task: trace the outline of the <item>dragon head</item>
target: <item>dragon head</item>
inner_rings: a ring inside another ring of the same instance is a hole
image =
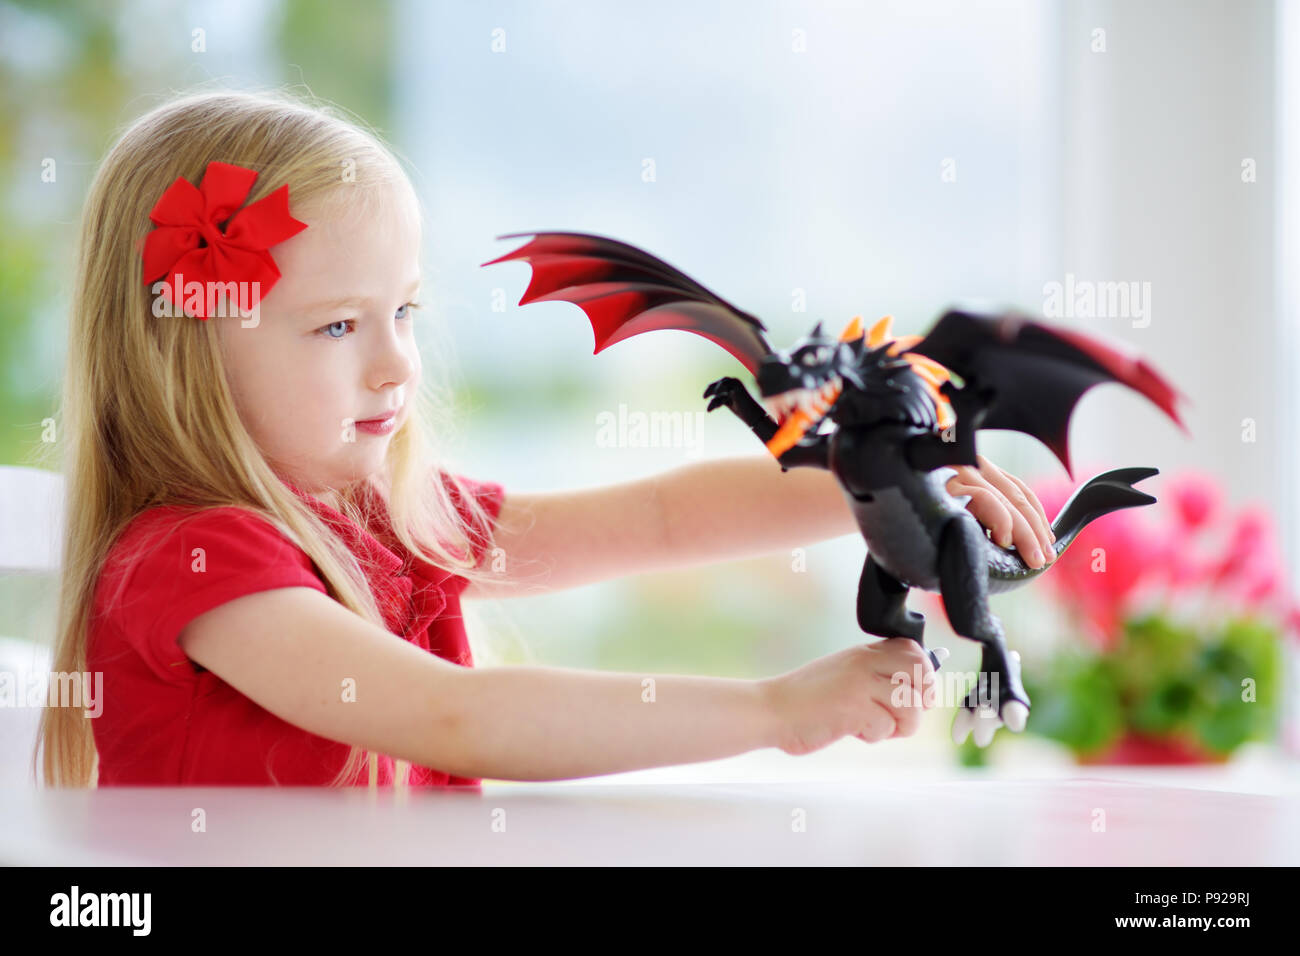
[[[921,340],[921,336],[890,337],[891,316],[886,316],[865,333],[860,318],[855,316],[837,339],[823,333],[820,321],[787,351],[774,352],[761,362],[756,379],[765,408],[780,426],[767,447],[777,457],[819,426],[828,415],[837,420],[847,415],[853,420],[882,417],[881,410],[894,407],[903,420],[932,423],[943,429],[956,417],[940,388],[950,373],[938,362],[904,351]]]
[[[823,333],[820,321],[809,334],[800,339],[788,350],[772,353],[761,362],[756,378],[760,394],[767,411],[781,425],[797,413],[820,419],[829,409],[842,389],[843,376],[851,370],[855,360],[849,348],[841,348],[841,342]]]

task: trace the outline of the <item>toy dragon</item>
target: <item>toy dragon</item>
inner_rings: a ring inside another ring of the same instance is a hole
[[[961,743],[973,727],[977,745],[986,747],[999,725],[1022,731],[1031,706],[1020,676],[1019,656],[1006,647],[1001,623],[989,610],[987,596],[1023,585],[1047,569],[1029,567],[1014,549],[997,546],[966,508],[970,496],[952,497],[945,488],[957,465],[977,465],[975,435],[978,429],[1013,429],[1036,437],[1054,453],[1071,476],[1067,424],[1083,392],[1101,382],[1121,382],[1146,396],[1185,431],[1174,404],[1182,396],[1145,361],[1077,332],[1053,328],[1017,314],[984,315],[948,310],[925,336],[890,337],[890,316],[866,330],[856,316],[838,338],[824,335],[820,323],[785,352],[771,349],[762,323],[670,265],[636,247],[601,236],[565,232],[513,233],[499,239],[534,237],[525,245],[483,265],[515,260],[531,264],[532,279],[519,304],[555,300],[578,304],[594,326],[595,353],[634,335],[668,328],[693,332],[721,346],[754,375],[763,406],[737,378],[724,377],[707,386],[708,411],[725,405],[752,430],[782,466],[825,468],[837,477],[868,547],[857,594],[857,623],[867,634],[923,640],[924,616],[905,607],[910,587],[940,593],[954,633],[982,644],[981,674],[953,724],[953,739]],[[1052,524],[1055,554],[1061,555],[1088,522],[1113,511],[1156,502],[1131,484],[1158,474],[1157,468],[1132,467],[1102,473],[1076,489]]]

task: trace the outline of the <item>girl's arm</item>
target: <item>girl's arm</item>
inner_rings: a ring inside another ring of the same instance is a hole
[[[492,544],[504,557],[498,583],[470,583],[463,592],[464,597],[503,597],[539,591],[569,588],[627,575],[754,556],[803,545],[856,531],[856,524],[836,480],[827,472],[801,469],[784,472],[769,455],[694,463],[643,479],[598,488],[538,494],[506,494]]]
[[[464,668],[441,659],[360,618],[320,592],[309,588],[281,588],[241,596],[193,618],[177,639],[185,653],[271,713],[311,733],[461,776],[521,780],[564,779],[715,759],[790,742],[783,714],[791,710],[790,702],[769,689],[773,682],[687,676],[592,672],[546,667]],[[870,702],[864,688],[878,685],[886,695],[891,686],[877,677],[871,685],[861,673],[838,696],[865,711]],[[803,691],[802,713],[828,711],[826,690]],[[819,679],[849,680],[854,669],[839,663],[822,669]],[[854,730],[867,718],[839,705]],[[355,700],[345,700],[344,681],[355,681]]]
[[[859,530],[839,483],[829,471],[796,468],[786,472],[767,454],[694,463],[643,479],[599,488],[541,494],[506,494],[493,542],[503,557],[497,579],[469,584],[462,594],[466,597],[501,597],[580,586],[620,576],[756,556],[810,544]],[[972,495],[967,509],[1004,545],[1014,544],[1034,568],[1055,557],[1050,523],[1040,502],[1026,483],[978,455],[979,467],[958,466],[946,486],[952,496]]]

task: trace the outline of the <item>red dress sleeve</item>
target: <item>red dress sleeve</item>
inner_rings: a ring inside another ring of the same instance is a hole
[[[262,517],[239,507],[224,507],[186,512],[170,508],[158,509],[164,513],[137,530],[114,576],[121,583],[117,608],[124,636],[162,680],[176,681],[188,669],[176,666],[189,660],[175,641],[183,629],[194,617],[245,594],[286,587],[308,587],[327,593],[308,556]]]

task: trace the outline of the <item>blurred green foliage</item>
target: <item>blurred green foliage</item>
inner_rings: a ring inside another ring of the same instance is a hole
[[[1190,740],[1208,754],[1227,755],[1248,741],[1268,741],[1275,735],[1282,711],[1281,687],[1283,655],[1281,636],[1275,623],[1251,617],[1232,617],[1205,630],[1155,613],[1129,619],[1116,646],[1103,653],[1072,649],[1059,653],[1035,671],[1027,665],[1023,682],[1034,704],[1026,731],[1057,741],[1079,756],[1097,756],[1130,731],[1148,737]],[[987,756],[968,739],[958,754],[965,765],[982,765]]]

